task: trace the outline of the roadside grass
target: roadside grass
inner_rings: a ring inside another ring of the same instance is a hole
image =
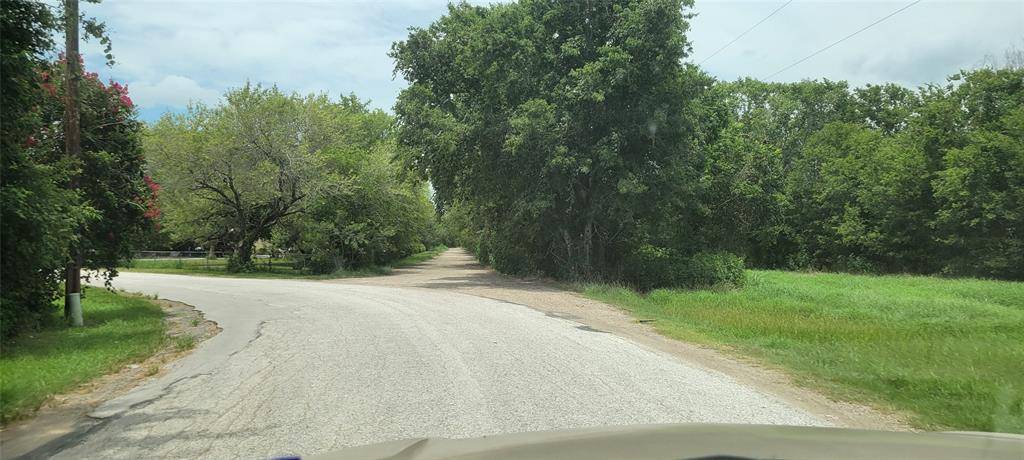
[[[227,258],[206,259],[202,258],[176,259],[138,259],[131,262],[130,267],[122,267],[121,271],[154,273],[253,278],[333,279],[340,278],[378,276],[389,274],[392,269],[414,265],[431,259],[448,249],[444,245],[408,256],[385,266],[372,266],[355,269],[342,269],[329,274],[312,274],[304,270],[294,268],[291,259],[260,259],[256,261],[256,270],[249,272],[227,272]]]
[[[390,264],[390,268],[400,268],[414,265],[431,260],[447,250],[448,248],[442,244],[431,249],[405,257]]]
[[[131,261],[130,266],[121,268],[124,271],[131,271],[155,273],[190,274],[213,276],[226,276],[248,278],[308,278],[314,276],[293,267],[292,261],[285,259],[256,259],[255,271],[232,273],[227,271],[227,258],[184,258],[182,259],[138,259]]]
[[[141,361],[153,354],[166,342],[164,316],[160,307],[142,297],[119,294],[96,288],[86,288],[83,303],[85,325],[81,328],[69,328],[58,319],[54,321],[54,325],[42,331],[26,333],[3,345],[3,352],[0,358],[0,422],[5,423],[31,414],[50,396],[71,390],[76,386],[99,376],[116,371],[126,364]]]
[[[788,369],[800,384],[820,388],[840,399],[869,402],[913,414],[911,422],[920,428],[1024,433],[1024,283],[967,279],[947,279],[918,276],[878,276],[770,271],[748,271],[748,281],[742,288],[731,290],[656,290],[644,296],[628,289],[604,285],[585,286],[582,291],[589,297],[624,308],[639,319],[650,320],[660,333],[676,339],[715,345]]]
[[[175,347],[177,351],[184,351],[189,350],[195,347],[196,343],[195,337],[191,335],[185,334],[187,335],[182,335],[175,338]]]

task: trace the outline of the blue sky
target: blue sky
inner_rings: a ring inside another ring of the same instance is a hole
[[[405,81],[392,77],[393,62],[386,56],[391,43],[406,36],[408,27],[425,26],[444,13],[446,2],[431,0],[331,1],[180,1],[107,0],[97,5],[82,2],[83,11],[107,22],[117,63],[113,68],[103,68],[98,43],[84,46],[87,66],[105,77],[126,82],[144,120],[154,120],[166,111],[182,111],[191,100],[215,105],[224,91],[251,80],[302,93],[325,92],[334,96],[353,92],[380,108],[390,109]],[[845,79],[857,84],[892,81],[912,86],[941,81],[959,69],[977,66],[988,56],[1001,57],[1008,47],[1024,48],[1024,1],[967,1],[949,2],[925,0],[867,31],[773,78],[781,82],[812,78]],[[796,0],[736,43],[703,64],[704,70],[727,81],[742,76],[762,78],[895,10],[911,1],[832,1]],[[694,44],[693,63],[701,61],[785,2],[780,1],[696,1],[689,37]]]

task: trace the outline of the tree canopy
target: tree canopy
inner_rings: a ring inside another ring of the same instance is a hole
[[[248,85],[226,93],[223,104],[215,107],[193,106],[186,114],[166,115],[151,127],[146,138],[146,150],[155,179],[164,187],[161,197],[165,224],[173,239],[191,241],[207,247],[227,247],[232,251],[231,270],[251,269],[254,245],[260,240],[275,243],[279,249],[310,256],[304,263],[315,272],[331,272],[339,268],[383,263],[422,249],[432,230],[433,219],[423,182],[407,179],[390,160],[396,155],[392,118],[381,111],[371,111],[353,95],[336,102],[323,95],[300,96],[257,85]]]
[[[2,45],[0,79],[3,107],[0,116],[2,135],[2,185],[0,191],[2,205],[2,280],[0,332],[5,337],[52,318],[53,301],[60,286],[62,269],[71,262],[71,246],[79,247],[84,269],[102,270],[108,278],[115,275],[118,264],[131,255],[133,244],[152,224],[152,219],[159,212],[155,202],[156,184],[145,179],[140,139],[141,127],[126,87],[116,82],[102,83],[95,73],[86,73],[80,85],[82,156],[69,159],[64,153],[63,111],[65,106],[63,61],[50,62],[54,44],[51,36],[60,28],[60,13],[39,2],[15,0],[0,2],[0,38]],[[86,21],[87,35],[102,37],[103,26],[92,20]],[[73,176],[78,186],[70,187]]]
[[[715,175],[711,180],[731,207],[716,209],[723,222],[741,222],[734,247],[753,265],[763,267],[832,269],[857,271],[926,273],[1024,279],[1024,230],[1022,226],[1024,150],[1020,114],[1024,107],[1024,68],[1009,67],[968,70],[950,77],[946,85],[929,85],[913,90],[890,84],[850,88],[843,82],[811,81],[787,84],[743,80],[718,84],[731,110],[732,122],[712,149],[714,163],[759,172],[754,175]]]
[[[425,29],[413,29],[407,40],[395,44],[392,51],[397,70],[410,82],[395,106],[402,123],[401,141],[407,148],[406,163],[432,181],[441,210],[465,205],[477,226],[475,248],[484,260],[505,271],[538,271],[564,277],[629,277],[636,258],[653,252],[687,257],[702,249],[685,235],[695,209],[691,200],[702,164],[698,150],[715,115],[701,103],[713,81],[697,69],[680,64],[690,48],[684,34],[688,25],[683,9],[690,3],[676,0],[583,3],[530,1],[484,7],[463,4],[450,6],[448,14]]]
[[[941,84],[912,89],[889,83],[852,87],[846,81],[809,80],[793,83],[763,82],[748,78],[724,83],[683,62],[688,50],[686,1],[632,0],[581,3],[526,1],[490,6],[455,5],[429,27],[414,29],[391,49],[397,71],[410,83],[396,103],[404,165],[431,181],[449,238],[474,250],[482,261],[508,272],[539,272],[560,277],[626,281],[641,288],[704,284],[708,269],[735,283],[737,255],[752,267],[929,273],[1024,279],[1021,123],[1023,70],[1015,64],[963,71]]]

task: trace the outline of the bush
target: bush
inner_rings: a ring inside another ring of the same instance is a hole
[[[343,267],[340,258],[325,252],[321,251],[302,259],[294,266],[300,270],[306,270],[314,274],[327,274],[332,273]]]
[[[700,288],[721,285],[742,286],[744,279],[744,262],[742,258],[728,252],[720,251],[713,252],[701,252],[690,258],[685,271],[685,286],[693,288]]]
[[[836,271],[857,274],[877,274],[881,273],[877,265],[866,258],[858,255],[838,256],[832,268]]]
[[[657,288],[678,286],[682,284],[682,276],[684,272],[683,259],[672,249],[645,244],[634,250],[626,262],[624,278],[641,291],[646,291]]]
[[[682,256],[674,249],[644,244],[633,252],[625,268],[625,278],[639,290],[644,291],[666,287],[702,288],[718,285],[741,286],[744,279],[744,264],[743,259],[731,253],[722,251],[701,252],[689,258]]]

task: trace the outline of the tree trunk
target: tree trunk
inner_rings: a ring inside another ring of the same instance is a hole
[[[581,262],[582,266],[582,274],[588,282],[592,279],[593,271],[592,263],[593,241],[593,212],[588,212],[587,219],[583,230],[581,254],[582,258]]]
[[[256,238],[248,236],[245,236],[235,244],[233,254],[228,263],[228,270],[233,272],[248,271],[253,270],[253,265],[252,256]]]

